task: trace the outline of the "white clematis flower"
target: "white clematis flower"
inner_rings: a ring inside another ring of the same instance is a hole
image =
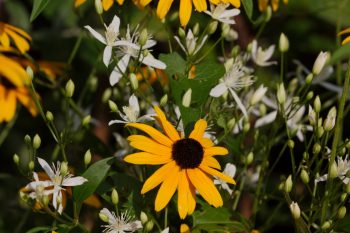
[[[154,120],[153,116],[156,114],[149,114],[139,117],[140,115],[140,110],[139,103],[137,98],[134,94],[130,96],[129,101],[129,106],[123,106],[123,112],[125,113],[119,112],[121,111],[118,112],[120,116],[123,120],[113,120],[109,122],[109,126],[110,125],[117,123],[124,123],[122,124],[133,122],[142,122]]]
[[[226,93],[228,91],[229,91],[234,99],[238,106],[241,110],[245,117],[248,117],[247,111],[244,105],[238,96],[236,92],[237,91],[254,83],[254,81],[250,75],[247,75],[243,72],[242,67],[243,65],[239,62],[235,62],[231,67],[225,75],[220,79],[220,83],[210,90],[210,95],[214,97],[219,97]]]
[[[251,52],[253,61],[259,66],[268,66],[277,64],[277,62],[275,61],[268,61],[272,56],[274,52],[275,48],[275,45],[271,45],[270,47],[265,50],[263,50],[260,46],[259,48],[257,42],[255,39],[252,43],[252,50]]]
[[[53,195],[52,203],[54,208],[57,212],[61,214],[63,210],[62,199],[62,190],[64,190],[64,187],[68,187],[81,185],[88,180],[83,177],[79,176],[75,177],[67,171],[66,174],[61,174],[61,163],[58,161],[56,167],[53,163],[52,169],[49,165],[44,159],[38,158],[39,163],[46,173],[50,180],[44,181],[39,181],[38,177],[36,173],[34,173],[34,181],[28,184],[25,188],[27,190],[31,190],[36,193],[38,186],[46,188],[49,187],[53,187],[47,190],[49,191],[44,191]],[[30,193],[29,196],[37,197],[34,194]]]
[[[104,64],[108,67],[109,66],[112,54],[112,47],[116,46],[119,34],[120,21],[119,17],[115,15],[110,25],[106,26],[107,25],[104,25],[106,30],[105,32],[105,36],[103,36],[88,25],[84,27],[94,36],[94,37],[102,43],[106,45],[106,46],[103,53],[103,60]]]
[[[138,230],[138,229],[142,229],[142,226],[141,221],[137,220],[131,220],[134,218],[127,212],[125,212],[120,215],[122,216],[117,216],[114,212],[110,212],[107,208],[103,208],[100,212],[100,214],[102,214],[108,217],[108,225],[103,225],[104,229],[103,232],[108,233],[125,233],[134,232]]]
[[[346,176],[348,175],[347,174],[350,170],[350,160],[348,160],[348,155],[346,155],[346,157],[344,159],[339,156],[338,155],[336,164],[337,170],[337,177],[342,180],[342,181],[344,184],[348,184],[350,180],[350,178]],[[324,174],[326,175],[320,176],[320,177],[315,179],[315,183],[323,181],[326,181],[328,178],[328,174]]]
[[[192,56],[198,53],[203,46],[206,41],[208,37],[207,35],[203,37],[203,38],[200,44],[197,43],[198,38],[194,36],[194,35],[191,29],[189,29],[186,36],[185,44],[182,44],[179,37],[178,36],[174,36],[174,38],[181,48],[188,56]]]
[[[138,26],[134,31],[131,36],[129,25],[126,33],[126,37],[117,42],[116,44],[118,47],[117,55],[120,59],[110,76],[110,83],[112,86],[119,82],[120,78],[122,77],[126,70],[128,66],[130,59],[133,58],[138,59],[138,61],[148,66],[159,69],[166,69],[166,64],[159,60],[155,59],[148,49],[152,48],[157,42],[149,37],[148,37],[144,45],[142,47],[139,43],[139,37]]]
[[[223,174],[224,174],[232,178],[235,176],[236,172],[236,166],[234,164],[228,163],[227,163],[223,172]],[[233,191],[228,185],[226,182],[218,178],[215,178],[214,180],[214,184],[217,185],[221,185],[222,189],[226,190],[230,195],[232,195]]]
[[[213,19],[221,22],[224,23],[233,25],[235,22],[232,18],[240,14],[240,10],[238,9],[234,9],[226,10],[230,5],[231,4],[220,3],[216,6],[212,4],[210,6],[210,11],[203,11],[207,14],[210,15]]]

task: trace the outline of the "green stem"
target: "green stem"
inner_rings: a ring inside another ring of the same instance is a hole
[[[80,46],[82,41],[83,35],[82,31],[81,33],[80,31],[79,36],[76,41],[72,51],[70,55],[67,63],[69,64],[67,65],[71,65],[73,61]]]

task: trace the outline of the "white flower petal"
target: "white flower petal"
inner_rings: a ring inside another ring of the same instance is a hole
[[[146,57],[142,57],[144,58],[140,61],[144,64],[150,66],[154,68],[161,69],[166,69],[166,64],[161,61],[154,58],[152,57],[154,56],[148,55]]]
[[[115,15],[113,18],[112,22],[111,23],[108,27],[108,28],[115,29],[117,29],[113,31],[119,32],[120,22],[120,21],[119,17]]]
[[[39,163],[46,173],[51,179],[53,179],[55,175],[54,172],[49,165],[45,160],[38,157],[38,159],[37,157]]]
[[[82,184],[88,181],[86,178],[79,176],[76,177],[63,179],[62,186],[77,186]]]
[[[112,47],[107,45],[104,50],[103,55],[103,62],[107,68],[109,65],[112,54]]]
[[[227,90],[227,86],[223,83],[219,83],[219,84],[215,86],[215,87],[211,89],[210,94],[210,96],[217,97],[218,97],[224,94]]]
[[[111,120],[108,124],[109,126],[115,124],[121,123],[124,124],[129,123],[127,121],[117,120]]]
[[[87,25],[86,27],[85,25],[86,30],[87,28],[91,34],[98,40],[102,43],[105,44],[107,44],[106,39],[100,34],[92,28],[91,27]]]
[[[244,116],[248,118],[248,114],[246,109],[245,107],[238,96],[232,88],[229,88],[229,90],[234,99],[238,106],[241,110],[244,115]]]
[[[272,112],[260,118],[255,122],[255,126],[253,127],[258,128],[260,127],[268,124],[272,122],[276,119],[277,115],[277,111],[272,111]]]
[[[133,94],[132,94],[129,99],[129,106],[134,110],[135,114],[135,116],[136,114],[138,118],[140,111],[139,103],[137,97]]]

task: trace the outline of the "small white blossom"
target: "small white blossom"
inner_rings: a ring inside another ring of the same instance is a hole
[[[122,124],[133,122],[141,122],[150,121],[154,119],[151,117],[155,115],[153,114],[147,114],[143,116],[140,117],[140,108],[139,103],[137,98],[134,94],[130,96],[129,101],[129,106],[123,106],[123,113],[119,111],[118,112],[120,116],[123,120],[113,120],[109,122],[109,126],[110,125],[117,123],[124,123]]]
[[[252,105],[256,105],[265,95],[265,94],[267,91],[267,87],[264,87],[263,83],[262,85],[260,85],[258,89],[254,92],[250,100],[250,104]]]
[[[290,210],[294,219],[299,219],[300,217],[301,212],[298,203],[293,201],[290,205]]]
[[[223,23],[230,24],[235,24],[235,22],[232,18],[240,14],[240,10],[238,9],[234,9],[226,10],[230,5],[231,4],[220,3],[216,6],[215,7],[212,3],[210,6],[210,11],[204,11],[205,13],[209,15],[215,20],[219,21]]]
[[[236,166],[234,164],[228,163],[227,163],[223,172],[223,174],[232,178],[235,176],[236,172]],[[214,184],[217,185],[221,185],[221,188],[225,190],[231,195],[232,195],[233,191],[228,185],[226,182],[218,178],[215,178],[214,180]]]
[[[265,50],[263,50],[260,46],[259,48],[257,42],[255,39],[252,43],[252,50],[251,52],[253,61],[259,66],[268,66],[273,65],[278,63],[275,61],[268,61],[272,56],[274,52],[275,48],[275,45],[271,45],[270,47]]]
[[[336,168],[336,173],[337,175],[335,176],[342,180],[344,184],[348,184],[350,179],[347,176],[348,171],[350,171],[350,160],[348,160],[348,155],[346,155],[346,157],[344,159],[339,156],[337,157]],[[315,179],[315,183],[322,181],[326,181],[328,178],[328,174],[324,174],[326,175],[320,176],[320,177]]]
[[[115,212],[110,212],[107,208],[103,208],[100,212],[100,214],[102,214],[108,217],[108,225],[103,225],[102,227],[106,228],[102,231],[105,233],[125,233],[134,232],[138,230],[138,229],[142,229],[142,226],[141,221],[137,220],[133,220],[133,218],[128,211],[121,214],[121,216],[116,216]]]
[[[192,56],[198,53],[203,46],[206,41],[208,37],[207,35],[203,37],[203,38],[200,44],[197,43],[198,38],[194,36],[194,35],[191,29],[189,29],[186,36],[185,44],[182,44],[179,37],[178,36],[174,36],[174,38],[181,48],[188,56]]]
[[[313,67],[313,71],[312,69],[313,74],[318,75],[319,75],[325,66],[326,62],[329,60],[330,56],[329,52],[323,52],[321,51],[315,61]]]
[[[131,35],[129,26],[128,26],[125,38],[123,38],[116,43],[118,47],[117,55],[120,59],[110,75],[110,83],[112,86],[119,82],[120,78],[122,77],[126,70],[128,66],[129,62],[131,58],[138,59],[138,61],[148,66],[155,68],[161,69],[165,69],[166,65],[161,61],[154,58],[149,49],[155,45],[156,41],[149,36],[147,38],[143,46],[139,44],[139,39],[140,35],[138,31],[138,26]]]
[[[210,94],[211,96],[216,97],[222,96],[224,94],[228,91],[229,91],[240,109],[241,109],[242,113],[247,117],[248,116],[247,111],[245,107],[242,102],[238,96],[236,92],[244,87],[250,86],[254,81],[250,75],[247,75],[243,72],[242,67],[243,65],[239,62],[235,62],[224,76],[220,79],[220,83],[213,88],[211,89]]]
[[[88,180],[83,177],[79,176],[75,177],[67,171],[65,174],[61,174],[61,163],[57,161],[56,167],[53,163],[52,169],[49,165],[44,159],[38,158],[39,163],[44,170],[48,176],[50,180],[44,181],[39,181],[37,174],[33,172],[34,181],[28,184],[24,189],[29,190],[36,193],[38,186],[46,188],[51,187],[53,188],[47,189],[46,194],[53,194],[52,204],[54,208],[57,212],[61,214],[63,210],[62,199],[62,190],[64,190],[64,187],[81,185]],[[37,194],[30,193],[29,196],[36,198]]]
[[[104,63],[108,68],[112,54],[112,47],[116,46],[119,34],[120,21],[119,17],[115,15],[110,25],[106,26],[107,25],[104,25],[106,30],[105,32],[105,36],[103,36],[99,33],[89,26],[85,26],[94,37],[102,43],[106,45],[103,55],[103,61]]]

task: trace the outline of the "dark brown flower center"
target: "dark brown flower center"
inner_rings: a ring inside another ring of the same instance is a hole
[[[193,139],[189,138],[179,140],[173,144],[172,151],[172,157],[180,168],[183,169],[197,168],[200,164],[202,161],[204,153],[202,145],[197,141]]]

